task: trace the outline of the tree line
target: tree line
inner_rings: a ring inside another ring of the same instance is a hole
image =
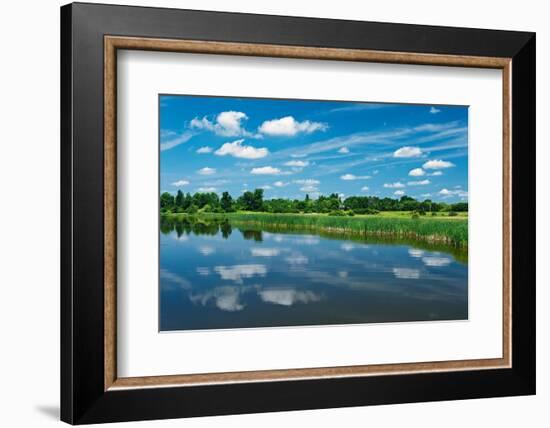
[[[455,213],[468,211],[468,202],[462,202],[450,204],[440,202],[435,202],[428,199],[421,201],[405,195],[398,199],[386,197],[382,198],[374,196],[352,196],[342,199],[339,195],[334,193],[327,196],[322,195],[315,199],[310,198],[307,193],[304,199],[264,199],[263,189],[256,189],[252,191],[247,191],[235,199],[227,192],[223,192],[220,198],[216,192],[197,192],[192,195],[179,190],[175,196],[167,192],[162,193],[160,199],[160,207],[161,213],[190,213],[205,212],[222,213],[240,211],[246,211],[280,213],[330,213],[335,215],[344,214],[375,214],[381,211],[408,211],[415,212],[421,215],[428,213],[443,212]]]

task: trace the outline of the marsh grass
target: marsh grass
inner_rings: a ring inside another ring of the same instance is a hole
[[[278,230],[319,232],[347,237],[366,237],[371,236],[389,238],[403,238],[465,248],[468,244],[468,223],[467,218],[461,217],[457,218],[427,217],[414,218],[402,216],[375,215],[361,216],[331,216],[319,214],[279,214],[248,212],[237,212],[235,213],[215,214],[203,213],[195,215],[194,221],[205,222],[216,220],[223,220],[228,221],[234,226],[253,226],[265,228],[274,228]],[[189,218],[188,214],[168,214],[173,219],[182,219]]]

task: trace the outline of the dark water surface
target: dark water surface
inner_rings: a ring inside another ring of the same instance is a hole
[[[191,227],[180,225],[161,226],[160,249],[160,331],[259,327],[445,320],[462,320],[468,318],[468,267],[464,257],[462,262],[449,252],[429,250],[402,243],[392,244],[330,238],[304,233],[275,233],[258,230],[245,230],[226,224],[214,227]]]

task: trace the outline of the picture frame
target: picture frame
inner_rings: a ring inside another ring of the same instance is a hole
[[[535,394],[535,34],[531,33],[214,12],[74,3],[61,7],[61,420],[76,424],[354,406]],[[117,377],[117,150],[117,50],[129,50],[401,64],[454,66],[502,70],[503,94],[503,277],[502,358],[412,363],[208,373],[169,376]]]

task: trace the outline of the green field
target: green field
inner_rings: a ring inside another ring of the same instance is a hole
[[[444,213],[439,213],[434,216],[429,215],[412,218],[411,212],[382,212],[374,215],[332,216],[325,214],[275,214],[259,212],[241,212],[218,214],[211,213],[185,214],[163,214],[163,216],[175,220],[193,219],[193,221],[226,220],[235,226],[252,226],[291,231],[295,230],[317,232],[328,234],[332,233],[340,235],[381,237],[411,239],[432,243],[449,245],[455,247],[467,248],[468,242],[468,228],[467,213],[460,213],[456,216],[451,217]]]

